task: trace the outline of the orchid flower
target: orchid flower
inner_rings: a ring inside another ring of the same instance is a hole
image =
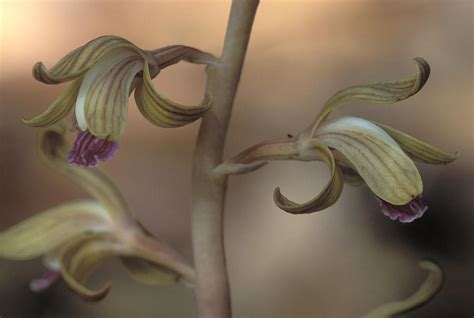
[[[328,116],[340,106],[351,103],[362,102],[381,104],[389,104],[403,100],[417,93],[424,86],[431,72],[428,63],[421,58],[415,58],[417,75],[393,81],[383,81],[371,84],[353,86],[339,91],[328,100],[310,126],[295,137],[266,141],[251,147],[214,169],[216,174],[237,174],[249,172],[262,166],[269,160],[279,160],[324,161],[329,167],[331,176],[325,188],[313,200],[300,204],[290,200],[281,193],[279,187],[274,190],[274,200],[278,207],[290,213],[296,214],[309,213],[326,209],[335,203],[341,194],[344,182],[355,185],[365,182],[378,199],[381,212],[393,220],[408,223],[422,216],[427,208],[422,199],[423,186],[421,177],[413,161],[415,160],[431,164],[446,164],[456,159],[458,154],[450,154],[400,131],[385,125],[354,117],[345,117],[328,120]]]
[[[141,282],[150,284],[171,283],[182,280],[192,283],[194,278],[194,270],[183,261],[177,253],[165,244],[154,237],[135,221],[129,212],[125,199],[109,178],[98,169],[87,169],[70,165],[67,160],[67,145],[64,140],[62,127],[54,126],[41,133],[39,140],[39,153],[45,163],[78,184],[92,196],[95,200],[83,200],[65,203],[37,214],[0,233],[0,257],[12,260],[29,260],[42,256],[47,270],[43,277],[33,280],[30,285],[32,290],[41,291],[49,287],[62,277],[67,286],[86,300],[101,300],[109,291],[111,286],[109,282],[98,290],[92,290],[84,286],[93,271],[105,261],[113,257],[119,257],[132,277]]]
[[[128,96],[133,91],[138,108],[145,118],[155,125],[162,127],[179,127],[190,123],[198,119],[208,110],[212,103],[211,93],[207,92],[203,101],[199,105],[193,106],[182,105],[171,100],[154,87],[152,80],[164,68],[183,60],[200,64],[213,64],[216,60],[212,55],[187,46],[177,45],[170,46],[151,51],[142,50],[130,42],[120,37],[108,35],[97,38],[74,50],[68,54],[49,70],[39,61],[33,68],[33,75],[37,80],[47,84],[57,84],[68,81],[73,81],[62,95],[43,113],[29,120],[24,120],[25,124],[34,127],[44,127],[52,125],[70,114],[73,130],[78,130],[77,137],[68,157],[69,162],[83,166],[97,166],[99,160],[107,161],[112,158],[119,148],[119,140],[124,131],[127,122]]]

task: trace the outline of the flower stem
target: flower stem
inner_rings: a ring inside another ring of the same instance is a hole
[[[226,176],[217,176],[213,174],[213,169],[222,163],[224,146],[234,100],[255,15],[259,0],[233,0],[222,55],[218,64],[209,66],[207,88],[212,92],[214,99],[213,107],[203,117],[194,152],[192,183],[192,232],[196,280],[195,291],[199,318],[231,318],[230,292],[226,267],[223,234],[223,217],[227,180]]]

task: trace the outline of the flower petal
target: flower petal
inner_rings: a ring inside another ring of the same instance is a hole
[[[212,95],[208,91],[202,103],[196,106],[188,106],[177,103],[162,95],[154,86],[150,76],[150,72],[147,61],[145,62],[143,76],[143,81],[139,82],[134,94],[135,100],[138,108],[145,118],[155,125],[162,127],[179,127],[190,123],[198,119],[209,109],[212,104]]]
[[[385,318],[394,317],[414,310],[430,301],[440,290],[443,284],[443,272],[440,266],[432,261],[426,260],[419,262],[419,267],[428,272],[428,275],[416,292],[406,299],[398,301],[394,301],[384,304],[373,310],[368,314],[363,317],[366,318]]]
[[[126,125],[126,116],[128,108],[128,100],[131,84],[136,74],[142,70],[144,58],[132,50],[125,50],[123,49],[112,52],[105,56],[98,62],[85,74],[78,96],[76,104],[76,115],[78,124],[81,130],[85,131],[87,129],[97,137],[117,142],[124,130]]]
[[[320,192],[316,198],[302,204],[296,203],[288,199],[283,195],[282,195],[278,186],[274,192],[274,200],[277,206],[283,210],[290,213],[295,214],[311,213],[325,209],[333,205],[339,197],[343,188],[343,179],[342,174],[339,168],[336,164],[330,149],[325,145],[314,138],[311,142],[313,148],[321,152],[320,158],[329,166],[331,177],[324,189]]]
[[[66,241],[82,232],[86,229],[91,232],[100,232],[105,230],[108,225],[108,215],[104,208],[100,205],[93,201],[80,201],[78,202],[64,204],[47,210],[25,220],[0,233],[0,257],[15,260],[26,260],[38,257],[56,248]]]
[[[403,150],[407,153],[414,159],[423,162],[431,164],[445,164],[449,163],[453,161],[459,157],[458,153],[453,154],[446,152],[405,133],[388,126],[378,123],[374,123],[383,129],[400,145]]]
[[[353,165],[372,191],[383,200],[395,205],[404,205],[422,193],[422,181],[418,171],[413,162],[402,150],[394,140],[381,128],[366,120],[353,117],[344,117],[333,121],[327,122],[318,129],[316,136],[328,146],[337,150],[345,156],[349,162]]]
[[[144,284],[155,285],[167,285],[176,283],[179,280],[180,276],[179,274],[164,267],[157,264],[146,261],[139,258],[133,257],[122,257],[121,260],[130,276],[137,281]]]
[[[74,80],[71,85],[67,88],[61,96],[41,114],[29,120],[22,119],[23,123],[29,126],[34,127],[44,127],[52,125],[56,123],[66,116],[70,111],[74,105],[81,85],[82,78],[77,78],[79,79]]]
[[[120,220],[127,222],[131,219],[128,210],[127,204],[121,193],[110,179],[98,169],[89,169],[76,166],[72,166],[68,163],[67,154],[69,146],[64,139],[64,128],[58,126],[54,126],[44,130],[40,135],[38,143],[38,150],[41,157],[44,162],[62,174],[78,184],[105,207],[109,215],[113,216],[116,223]]]
[[[418,57],[414,59],[417,67],[417,75],[405,78],[399,80],[383,81],[371,84],[359,85],[353,86],[339,91],[330,98],[324,105],[316,118],[306,131],[312,137],[320,124],[330,113],[339,107],[346,104],[364,102],[380,104],[391,104],[405,99],[417,93],[424,85],[428,79],[430,72],[430,68],[428,63],[423,59]]]
[[[148,52],[153,56],[156,63],[159,69],[162,69],[179,62],[182,60],[197,64],[208,64],[206,65],[214,64],[218,62],[217,58],[210,54],[191,47],[180,45],[172,45]]]
[[[103,287],[95,291],[88,288],[84,285],[90,276],[96,268],[109,258],[120,253],[120,245],[114,241],[111,237],[104,235],[95,235],[80,239],[64,247],[61,259],[61,273],[67,285],[70,288],[85,300],[96,301],[103,299],[110,290],[111,286],[110,282],[106,283]]]
[[[74,50],[61,59],[58,63],[48,70],[47,70],[42,62],[36,63],[33,68],[33,76],[39,81],[49,84],[55,84],[71,80],[81,75],[94,65],[105,55],[116,49],[122,48],[128,48],[140,52],[141,50],[130,42],[120,37],[109,35],[101,36]]]

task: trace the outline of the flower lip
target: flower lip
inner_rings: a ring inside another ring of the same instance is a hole
[[[119,144],[118,143],[98,138],[88,131],[79,131],[73,146],[68,155],[69,163],[87,167],[96,167],[99,160],[104,161],[108,161],[115,155],[119,148]]]
[[[61,273],[58,271],[53,270],[49,270],[44,273],[42,277],[35,279],[30,282],[30,289],[35,292],[42,292],[48,289],[53,285],[58,282],[61,278]]]
[[[392,220],[398,220],[402,223],[409,223],[413,221],[418,218],[422,217],[428,208],[422,201],[422,196],[420,195],[415,198],[408,203],[403,205],[394,205],[387,202],[377,197],[379,201],[379,205],[382,213],[387,216]]]

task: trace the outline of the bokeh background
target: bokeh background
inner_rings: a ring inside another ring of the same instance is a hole
[[[396,79],[413,73],[415,69],[411,59],[416,56],[424,57],[432,66],[432,75],[425,88],[414,97],[394,105],[350,105],[337,113],[363,117],[396,127],[449,151],[459,151],[463,156],[448,166],[418,165],[424,180],[424,196],[430,208],[423,218],[411,224],[394,223],[379,212],[375,198],[365,185],[358,188],[347,187],[336,205],[323,212],[301,216],[287,215],[273,204],[272,191],[278,184],[287,195],[296,200],[308,199],[323,187],[329,174],[322,163],[277,162],[251,174],[231,178],[226,209],[226,243],[234,310],[236,318],[358,317],[384,302],[404,298],[411,294],[425,277],[416,262],[425,257],[436,259],[446,271],[445,287],[431,303],[404,317],[470,317],[474,314],[473,295],[473,106],[473,6],[472,0],[380,1],[279,1],[263,0],[258,11],[231,123],[226,151],[227,157],[257,142],[297,132],[306,126],[327,98],[337,90],[351,85],[386,79]],[[31,77],[31,66],[40,59],[49,67],[69,51],[100,35],[113,34],[125,37],[143,48],[150,49],[177,43],[193,46],[218,55],[222,48],[230,1],[72,1],[36,1],[2,0],[0,4],[1,15],[0,112],[0,230],[61,202],[85,196],[83,191],[39,162],[34,148],[38,130],[21,125],[20,117],[30,118],[45,109],[66,86],[46,86]],[[132,98],[130,102],[128,124],[118,155],[110,162],[102,165],[123,191],[133,212],[154,233],[192,260],[189,219],[191,159],[199,122],[179,129],[155,128],[140,115]],[[184,286],[160,287],[143,286],[131,280],[118,262],[109,262],[91,281],[92,287],[112,278],[113,290],[101,303],[83,303],[61,283],[45,293],[35,294],[28,290],[28,281],[42,273],[41,261],[15,262],[0,260],[0,317],[193,317],[194,307],[192,291]],[[156,85],[172,98],[181,102],[197,102],[202,98],[205,82],[204,67],[181,63],[163,71],[155,81]]]

